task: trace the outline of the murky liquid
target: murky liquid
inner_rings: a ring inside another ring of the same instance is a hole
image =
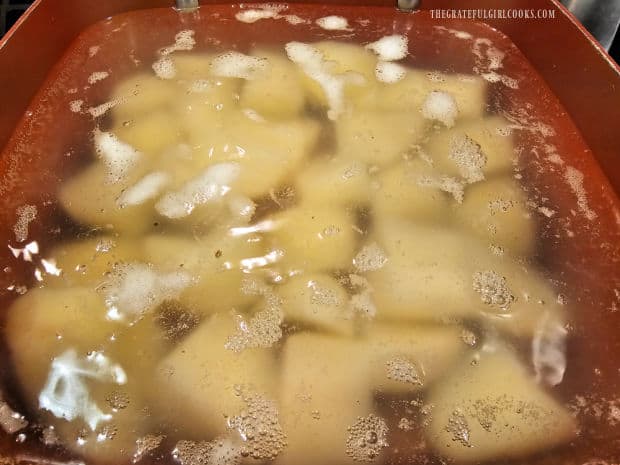
[[[83,460],[88,463],[356,463],[612,463],[619,459],[616,426],[620,419],[616,326],[619,302],[617,200],[567,115],[508,39],[479,24],[439,21],[382,10],[370,20],[354,8],[204,7],[191,14],[155,9],[119,16],[93,26],[77,39],[38,95],[2,157],[3,240],[8,246],[3,262],[2,402],[0,406],[1,455],[23,462]]]

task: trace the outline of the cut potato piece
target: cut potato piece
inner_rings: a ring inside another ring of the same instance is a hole
[[[354,230],[355,222],[351,215],[342,209],[326,207],[299,206],[277,214],[271,217],[274,223],[274,229],[270,233],[275,247],[282,250],[284,254],[282,262],[287,266],[307,271],[345,269],[350,267],[357,241],[357,234]]]
[[[510,172],[516,160],[509,122],[498,115],[486,118],[464,122],[449,130],[443,130],[434,134],[425,146],[425,150],[432,159],[437,172],[451,176],[460,176],[472,182],[478,181],[486,177]]]
[[[113,101],[119,102],[112,110],[113,117],[117,125],[122,125],[123,122],[129,122],[155,111],[168,109],[182,94],[181,89],[174,83],[166,80],[162,80],[150,74],[139,74],[121,82],[116,88],[113,93]]]
[[[300,114],[304,106],[305,102],[303,89],[296,66],[279,52],[259,50],[252,52],[252,55],[267,59],[269,63],[268,74],[258,76],[254,79],[244,81],[239,101],[241,107],[253,109],[266,118],[283,119],[292,118]]]
[[[374,71],[377,61],[375,55],[360,45],[333,41],[324,41],[310,45],[323,54],[324,67],[332,75],[344,80],[343,91],[343,97],[353,101],[361,97],[376,85]],[[324,89],[318,82],[299,69],[302,82],[308,95],[309,100],[316,105],[327,106],[328,98]]]
[[[18,377],[21,381],[30,401],[34,403],[46,380],[52,359],[64,352],[73,348],[84,354],[90,350],[98,350],[118,326],[106,319],[106,309],[103,299],[92,289],[76,287],[67,289],[58,289],[46,288],[34,289],[18,299],[14,303],[7,311],[6,334],[7,341]]]
[[[106,308],[102,299],[94,290],[78,287],[67,289],[35,289],[16,301],[8,311],[7,326],[7,340],[18,377],[31,407],[43,409],[43,421],[54,426],[62,442],[72,450],[93,459],[115,462],[128,460],[131,456],[136,439],[147,432],[151,421],[142,412],[144,390],[149,389],[141,382],[153,376],[152,368],[162,352],[159,332],[148,317],[128,329],[106,319]],[[109,399],[116,399],[124,407],[113,409],[116,402]],[[87,442],[81,445],[76,440],[81,437]]]
[[[107,170],[105,166],[99,163],[94,163],[83,171],[66,181],[61,188],[58,194],[60,203],[73,219],[83,224],[121,233],[134,234],[140,234],[152,226],[155,215],[152,199],[137,205],[119,206],[118,200],[125,190],[130,187],[132,182],[139,180],[135,175],[131,179],[116,183],[109,183]]]
[[[439,454],[458,463],[477,463],[523,456],[551,448],[568,441],[576,434],[575,419],[555,400],[538,386],[515,357],[505,349],[499,349],[494,353],[481,352],[477,364],[464,363],[462,367],[431,389],[428,401],[434,406],[431,422],[427,431],[427,439]]]
[[[473,247],[467,237],[442,228],[426,227],[401,221],[385,219],[376,227],[376,241],[386,253],[387,261],[380,270],[369,272],[367,276],[373,289],[373,299],[377,307],[377,318],[399,320],[442,320],[446,318],[459,318],[475,315],[480,302],[474,294],[471,279],[472,273],[469,262]]]
[[[457,326],[398,326],[382,324],[377,324],[369,328],[362,343],[368,352],[372,388],[379,392],[400,394],[425,389],[437,379],[446,374],[465,353],[466,347],[461,336],[462,329]]]
[[[272,397],[276,376],[273,355],[269,349],[246,349],[240,352],[235,352],[226,348],[228,338],[235,333],[236,327],[233,317],[228,314],[216,314],[203,323],[178,345],[176,349],[161,362],[156,375],[158,386],[157,399],[154,403],[168,422],[176,427],[179,437],[186,439],[196,438],[202,440],[207,437],[227,432],[227,418],[240,414],[245,405],[238,389],[243,388]]]
[[[280,402],[280,418],[288,444],[276,461],[277,464],[309,465],[319,463],[354,464],[354,460],[346,455],[346,444],[349,433],[347,428],[353,425],[360,416],[365,416],[372,412],[372,398],[367,377],[366,361],[361,355],[361,346],[350,339],[342,339],[323,335],[299,333],[288,337],[284,347]]]
[[[439,189],[425,184],[426,179],[435,176],[431,167],[419,158],[409,162],[402,162],[386,169],[379,174],[377,178],[378,183],[372,192],[372,209],[380,222],[382,218],[393,216],[419,221],[431,221],[439,223],[445,222],[445,217],[449,215],[447,194]]]
[[[45,279],[46,284],[73,286],[96,285],[104,280],[106,273],[110,272],[116,264],[141,260],[142,254],[137,244],[132,241],[120,240],[110,236],[102,236],[89,239],[58,244],[47,256],[47,260],[55,260],[55,266],[62,271],[60,276],[47,275]]]
[[[535,252],[536,236],[536,224],[526,205],[526,197],[520,186],[511,177],[501,177],[471,185],[466,188],[463,203],[455,206],[454,212],[457,225],[461,225],[490,244],[502,247],[514,255],[530,256]]]
[[[231,236],[225,231],[216,231],[199,239],[191,239],[181,236],[147,236],[142,243],[146,260],[158,266],[162,269],[171,271],[180,270],[190,274],[194,282],[183,291],[179,299],[182,304],[201,313],[212,313],[218,311],[229,311],[233,308],[240,310],[254,303],[258,297],[241,292],[242,283],[246,275],[243,271],[250,271],[256,258],[263,257],[266,253],[264,245],[256,236]]]
[[[302,171],[297,180],[296,184],[297,192],[301,202],[307,205],[313,204],[324,205],[362,206],[368,203],[370,191],[370,178],[367,167],[364,163],[346,158],[337,157],[327,160],[315,161]]]
[[[397,160],[408,153],[425,135],[426,123],[422,116],[403,112],[356,112],[348,114],[343,114],[336,123],[336,132],[339,153],[348,158],[358,160],[370,165],[385,166]]]
[[[425,102],[431,92],[444,92],[450,95],[456,103],[457,109],[457,120],[464,120],[472,118],[482,117],[486,111],[487,82],[478,76],[445,74],[413,69],[408,69],[403,79],[393,83],[376,85],[369,94],[358,100],[360,108],[380,110],[405,111],[421,113]]]
[[[303,274],[294,277],[284,284],[276,289],[277,294],[283,301],[285,320],[296,322],[339,333],[351,334],[353,330],[352,316],[349,305],[349,296],[343,287],[333,278],[325,274]]]
[[[175,144],[181,138],[181,129],[178,119],[168,112],[160,111],[142,115],[134,119],[127,124],[117,125],[112,131],[122,141],[129,144],[136,149],[148,155],[154,156],[159,154],[163,150]]]
[[[211,70],[211,61],[213,56],[208,54],[190,53],[179,53],[177,52],[170,55],[170,58],[173,62],[176,73],[175,78],[179,80],[187,80],[191,81],[198,80],[206,80],[212,77]]]
[[[199,157],[212,163],[233,162],[239,163],[241,169],[238,178],[232,185],[233,192],[253,198],[257,198],[268,195],[271,190],[280,188],[298,168],[305,157],[310,154],[318,138],[320,127],[317,122],[307,119],[302,119],[277,123],[253,120],[241,113],[225,113],[208,122],[197,124],[195,128],[189,128],[189,136],[193,147],[199,149]]]

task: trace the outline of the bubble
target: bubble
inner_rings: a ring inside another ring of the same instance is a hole
[[[468,422],[463,413],[457,410],[452,413],[448,420],[448,423],[444,429],[452,435],[452,440],[461,444],[466,447],[472,447],[470,443],[470,431]]]
[[[88,83],[92,85],[99,81],[106,79],[109,75],[109,73],[104,71],[99,71],[101,72],[93,72],[88,78]]]
[[[273,459],[283,450],[286,444],[286,437],[279,422],[279,414],[275,403],[260,394],[251,392],[243,392],[242,397],[246,405],[247,411],[247,415],[239,415],[234,417],[229,420],[229,427],[237,431],[246,444],[246,448],[252,448],[252,457],[255,459]]]
[[[233,51],[216,56],[211,63],[211,71],[215,76],[236,78],[240,78],[250,80],[259,76],[268,70],[269,62],[266,58],[256,57]]]
[[[37,207],[34,205],[30,205],[26,204],[26,205],[19,206],[16,210],[17,220],[13,228],[17,243],[26,241],[28,234],[29,224],[36,219],[37,213]]]
[[[392,380],[415,385],[420,386],[424,385],[424,371],[409,360],[403,357],[397,357],[386,362],[387,374],[387,378]]]
[[[496,307],[503,311],[508,311],[515,298],[508,286],[506,278],[491,270],[475,272],[473,276],[473,288],[480,296],[483,303],[487,305]]]
[[[160,435],[154,435],[150,434],[145,436],[141,437],[136,440],[136,448],[132,458],[132,463],[136,463],[142,459],[146,455],[150,452],[158,448],[165,437],[166,436]]]
[[[405,58],[408,52],[408,40],[406,36],[400,35],[390,35],[382,38],[375,42],[369,44],[365,47],[377,54],[379,60],[386,61],[396,61]]]
[[[363,247],[353,259],[353,264],[358,272],[376,271],[382,268],[388,260],[385,252],[375,241]]]
[[[348,30],[349,26],[346,18],[339,16],[332,15],[330,16],[323,17],[316,20],[316,24],[323,29],[328,30]]]
[[[422,115],[427,119],[439,121],[449,128],[453,126],[458,115],[458,109],[456,101],[450,93],[438,91],[432,91],[427,96],[422,107]]]
[[[381,450],[389,446],[387,440],[388,428],[385,420],[372,414],[366,417],[359,417],[353,425],[348,428],[349,435],[346,441],[346,454],[355,461],[366,462],[372,461],[378,456]]]
[[[480,145],[466,135],[454,136],[450,142],[450,148],[449,157],[457,166],[461,175],[467,182],[472,183],[484,180],[485,178],[483,170],[487,162],[487,157],[481,150]]]

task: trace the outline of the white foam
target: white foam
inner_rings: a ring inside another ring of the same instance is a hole
[[[212,73],[216,76],[248,79],[252,79],[259,75],[267,70],[269,64],[268,59],[246,55],[235,51],[231,51],[215,57],[210,65]]]
[[[422,114],[427,119],[440,121],[448,127],[454,126],[456,118],[458,117],[458,107],[456,101],[452,95],[446,92],[438,91],[432,91],[427,96],[422,107]]]
[[[299,42],[288,42],[285,47],[288,58],[299,66],[304,72],[307,75],[318,83],[322,88],[327,100],[329,108],[327,115],[329,119],[336,120],[340,114],[344,111],[345,104],[344,97],[344,87],[347,82],[358,82],[354,79],[361,76],[351,74],[337,75],[331,74],[329,63],[325,61],[322,52],[313,46]]]
[[[70,111],[74,113],[78,113],[81,111],[84,101],[80,99],[81,100],[74,100],[69,103]]]
[[[114,99],[99,105],[95,107],[89,107],[88,112],[94,117],[92,118],[97,118],[104,115],[108,111],[117,105],[124,103],[127,100],[123,98],[117,98],[119,99]]]
[[[102,72],[93,72],[88,78],[88,83],[92,85],[99,81],[106,79],[109,75],[109,73],[104,71],[100,71]]]
[[[230,184],[236,180],[241,169],[237,163],[220,163],[209,167],[204,173],[188,182],[180,190],[166,194],[156,203],[156,210],[162,215],[174,219],[182,218],[190,215],[197,206],[222,198],[231,191]]]
[[[536,380],[539,382],[543,381],[552,386],[558,385],[562,382],[567,365],[566,354],[566,340],[568,333],[560,321],[551,317],[549,313],[546,313],[538,324],[532,342],[532,359],[536,374]]]
[[[165,80],[173,79],[176,75],[176,68],[173,61],[169,56],[165,55],[160,58],[155,62],[153,63],[152,68],[157,76],[161,79],[167,79]]]
[[[17,216],[17,220],[13,228],[13,229],[17,242],[24,242],[28,238],[29,230],[29,224],[36,219],[37,213],[37,207],[33,205],[26,204],[18,207],[16,211]]]
[[[573,167],[569,166],[566,169],[564,177],[569,186],[577,198],[578,208],[585,216],[590,221],[594,220],[597,216],[596,212],[590,208],[586,192],[583,184],[584,176],[582,172]]]
[[[155,198],[170,181],[170,176],[164,172],[153,172],[146,175],[133,185],[123,192],[121,196],[118,198],[117,203],[121,208],[126,206],[137,205],[141,204],[150,199]]]
[[[279,10],[271,8],[264,8],[262,9],[254,9],[244,10],[236,13],[235,17],[238,21],[246,23],[253,23],[262,19],[277,19],[279,16]]]
[[[401,80],[405,77],[406,73],[406,68],[400,64],[384,61],[378,61],[375,70],[375,76],[378,81],[386,83],[393,83],[397,82]]]
[[[464,40],[469,40],[473,39],[473,35],[465,31],[458,30],[447,28],[443,26],[435,26],[435,29],[438,30],[446,32],[452,35],[457,38]]]
[[[316,24],[323,29],[328,30],[349,30],[349,25],[347,19],[343,17],[339,16],[332,15],[317,19]]]
[[[375,42],[366,45],[366,48],[372,51],[378,56],[379,60],[386,61],[395,61],[400,60],[406,57],[408,52],[408,38],[402,35],[390,35],[382,38]]]
[[[189,51],[193,49],[196,43],[194,36],[195,32],[192,30],[183,30],[175,35],[175,43],[169,46],[164,47],[159,51],[160,55],[165,56],[177,51]]]
[[[142,154],[130,145],[120,140],[112,132],[103,132],[97,129],[95,132],[94,139],[96,152],[108,168],[108,180],[113,183],[120,181],[137,162]]]
[[[53,359],[46,383],[39,395],[39,404],[40,408],[47,410],[57,417],[70,421],[81,417],[94,432],[100,422],[111,420],[113,415],[104,413],[91,398],[85,379],[124,385],[127,381],[127,376],[120,365],[111,363],[109,359],[100,352],[92,352],[84,359],[78,359],[75,349],[69,349],[59,356]]]
[[[165,272],[159,272],[150,265],[142,263],[130,263],[116,266],[108,279],[101,288],[104,294],[109,319],[124,321],[131,325],[138,320],[147,312],[152,310],[168,299],[177,298],[182,291],[192,283],[191,275],[181,271]]]

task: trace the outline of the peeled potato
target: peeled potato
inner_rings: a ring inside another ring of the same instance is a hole
[[[527,198],[519,185],[509,177],[499,177],[484,182],[476,183],[466,188],[463,203],[454,207],[454,215],[457,225],[461,225],[490,244],[500,246],[515,255],[530,256],[535,251],[536,237],[536,224],[526,205]]]
[[[373,299],[378,309],[377,318],[392,320],[438,320],[467,317],[474,315],[479,302],[475,297],[472,287],[469,261],[472,248],[467,237],[439,227],[426,227],[402,221],[385,219],[375,230],[375,238],[379,246],[386,252],[387,261],[380,269],[366,273],[373,290]]]
[[[368,203],[371,182],[367,166],[360,161],[337,157],[326,160],[317,160],[304,169],[297,178],[296,187],[300,201],[307,204],[354,206],[361,206]]]
[[[180,89],[172,82],[160,79],[150,74],[139,74],[121,82],[116,88],[113,93],[113,99],[120,101],[112,110],[112,114],[117,125],[139,118],[154,111],[169,109],[176,99],[182,95]]]
[[[421,221],[431,221],[439,223],[445,222],[445,217],[449,215],[447,194],[437,188],[425,185],[425,179],[436,176],[431,167],[419,158],[409,162],[401,162],[381,171],[377,177],[377,183],[372,192],[372,208],[379,221],[386,217],[398,217]]]
[[[474,364],[466,363],[431,389],[428,401],[434,406],[432,417],[426,433],[428,441],[437,452],[444,457],[459,463],[477,463],[524,456],[548,449],[566,442],[573,438],[576,432],[575,420],[558,402],[538,386],[515,357],[507,349],[499,348],[494,352],[481,352],[479,360]]]
[[[466,347],[461,337],[461,328],[457,326],[437,326],[429,325],[411,326],[376,324],[369,328],[362,342],[368,351],[372,388],[382,393],[405,393],[425,389],[436,380],[448,373],[465,352]]]
[[[236,330],[233,318],[227,313],[213,315],[192,332],[175,350],[162,360],[156,375],[158,385],[157,400],[155,404],[167,421],[176,426],[179,436],[185,439],[201,439],[228,432],[226,418],[240,414],[246,407],[238,390],[249,387],[252,391],[272,397],[274,390],[273,384],[276,377],[273,355],[269,349],[246,349],[240,352],[235,352],[225,347],[228,339]]]
[[[152,321],[147,317],[132,327],[124,327],[106,319],[106,309],[102,298],[92,289],[74,287],[67,289],[35,289],[16,301],[8,311],[7,326],[7,338],[17,375],[32,408],[41,408],[40,396],[62,396],[64,391],[71,400],[55,401],[54,414],[43,408],[43,421],[54,426],[62,442],[73,451],[94,459],[123,462],[130,458],[137,438],[148,432],[150,421],[142,411],[144,405],[144,379],[152,376],[151,368],[162,352],[159,334]],[[120,366],[126,380],[114,383],[111,373],[105,370],[106,364]],[[62,370],[57,373],[65,382],[60,381],[55,387],[47,385],[55,374],[52,363],[63,364]],[[100,365],[104,367],[101,378],[86,377],[80,370],[97,370]],[[120,392],[125,406],[114,411],[110,399]],[[96,350],[102,358],[97,365],[87,357]],[[80,386],[87,390],[87,398],[78,398]],[[62,412],[70,421],[55,417]],[[80,436],[86,441],[82,446],[76,441]],[[87,420],[100,419],[91,425]],[[106,439],[97,439],[102,433]],[[99,415],[91,409],[99,409]],[[75,412],[77,417],[70,417]]]
[[[457,105],[457,120],[466,120],[472,118],[482,117],[486,110],[487,84],[480,76],[453,74],[446,74],[413,69],[408,69],[404,77],[397,82],[377,85],[371,91],[358,100],[358,107],[365,109],[400,111],[409,111],[417,114],[421,113],[425,102],[431,92],[443,92],[449,94]]]
[[[233,308],[241,309],[255,302],[258,297],[243,293],[241,289],[244,278],[253,265],[251,259],[264,256],[266,251],[263,243],[255,237],[242,236],[236,237],[228,235],[226,231],[216,231],[199,239],[192,239],[181,236],[147,236],[143,241],[143,248],[146,260],[166,270],[181,270],[192,275],[193,283],[181,293],[179,300],[186,306],[201,313],[212,313],[218,311],[229,311]]]
[[[303,274],[293,277],[287,282],[277,288],[276,293],[282,300],[285,320],[305,324],[322,329],[339,333],[351,334],[353,330],[352,316],[349,307],[349,297],[344,288],[333,278],[325,274]]]
[[[472,120],[460,123],[452,129],[440,131],[431,136],[428,142],[425,146],[425,150],[432,159],[437,171],[450,176],[460,176],[467,177],[471,168],[467,160],[477,158],[479,154],[483,155],[484,161],[480,171],[486,177],[510,172],[516,159],[513,145],[513,141],[508,121],[498,116],[494,116],[481,119]],[[454,151],[465,144],[473,149],[475,153],[465,153],[463,162],[458,161],[461,157]]]
[[[287,119],[300,115],[305,103],[303,88],[295,65],[280,53],[271,51],[258,50],[253,52],[253,55],[267,59],[269,63],[269,68],[266,74],[244,82],[241,92],[240,101],[240,107],[253,109],[266,118]]]
[[[348,114],[341,115],[336,124],[336,133],[339,153],[348,158],[358,160],[370,165],[385,166],[397,160],[407,153],[425,136],[426,124],[421,115],[412,114],[404,112],[355,112]]]
[[[163,150],[173,145],[180,139],[182,131],[177,118],[170,114],[170,112],[159,111],[138,116],[126,125],[119,125],[112,131],[117,135],[120,140],[129,144],[141,152],[150,155],[157,155]]]
[[[130,234],[140,234],[151,227],[155,214],[152,200],[147,201],[141,204],[121,207],[117,201],[123,192],[139,179],[135,176],[117,183],[108,182],[107,170],[101,163],[94,163],[83,171],[66,181],[61,188],[58,194],[60,203],[73,219],[85,225],[97,227],[116,232]]]
[[[105,275],[112,270],[115,264],[140,260],[142,256],[140,249],[133,241],[120,240],[110,236],[100,236],[95,238],[59,244],[47,255],[47,260],[55,260],[55,266],[62,271],[59,277],[48,275],[45,280],[47,284],[75,286],[89,285],[93,287],[105,279]]]
[[[303,269],[308,271],[341,269],[350,267],[356,245],[356,238],[357,234],[353,229],[355,225],[352,215],[342,209],[329,207],[299,206],[271,216],[275,227],[270,233],[273,240],[273,246],[284,251],[284,257],[282,261],[285,265],[297,269]]]
[[[334,41],[322,41],[310,45],[322,53],[325,69],[331,74],[344,81],[343,88],[343,96],[348,100],[355,100],[359,98],[375,85],[374,71],[377,60],[373,53],[359,45]],[[306,89],[309,100],[318,105],[326,106],[328,100],[325,91],[318,82],[300,70],[301,81]]]
[[[226,113],[198,127],[196,132],[190,131],[190,138],[194,147],[200,147],[198,156],[209,163],[236,162],[241,167],[240,175],[232,186],[234,192],[252,198],[257,198],[268,195],[271,189],[275,190],[288,181],[304,159],[313,149],[319,135],[320,125],[313,120],[301,119],[278,123],[252,120],[247,116],[240,113]]]
[[[280,393],[280,418],[288,444],[275,463],[305,465],[325,463],[352,464],[356,462],[345,453],[349,427],[355,423],[359,416],[365,416],[372,412],[372,398],[366,374],[366,362],[360,355],[361,346],[350,339],[344,339],[317,334],[302,333],[289,336],[284,346]]]

